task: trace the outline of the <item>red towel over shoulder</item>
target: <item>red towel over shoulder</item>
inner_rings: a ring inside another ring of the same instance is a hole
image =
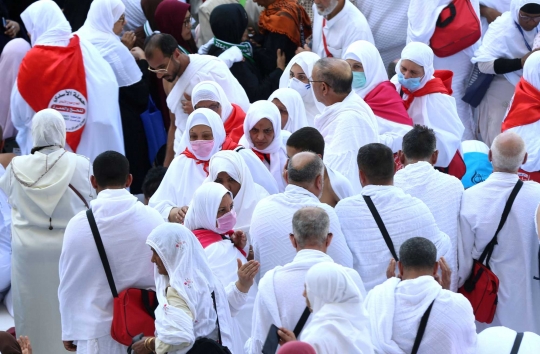
[[[243,127],[244,122],[246,114],[241,107],[235,104],[231,104],[233,109],[227,120],[225,121],[224,126],[227,135],[234,143],[238,143],[240,139],[244,134]]]
[[[540,119],[540,91],[524,79],[522,77],[516,86],[515,94],[508,113],[502,124],[502,132],[511,128],[534,123]]]
[[[436,70],[434,73],[434,78],[427,82],[422,88],[412,92],[402,86],[402,91],[408,95],[407,99],[403,101],[405,106],[405,109],[408,110],[414,98],[423,96],[434,93],[440,93],[444,94],[451,95],[453,91],[451,87],[452,83],[453,72],[448,70]]]
[[[413,124],[412,120],[409,116],[403,104],[403,101],[397,92],[394,84],[389,81],[382,82],[373,89],[365,96],[364,100],[370,107],[376,116],[380,117],[393,122],[406,125],[412,126]]]

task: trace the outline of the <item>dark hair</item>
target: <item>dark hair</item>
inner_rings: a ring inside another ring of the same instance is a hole
[[[423,269],[430,269],[436,264],[437,250],[434,244],[429,240],[423,237],[414,237],[405,241],[400,247],[399,254],[400,261],[404,268]]]
[[[315,154],[310,151],[311,159],[307,162],[306,162],[301,166],[297,166],[298,154],[289,159],[287,168],[287,172],[288,178],[290,182],[301,183],[306,183],[313,182],[320,175],[324,173],[324,164],[321,158]],[[309,154],[306,151],[305,154]]]
[[[540,14],[540,5],[535,3],[528,3],[521,7],[520,10],[526,13],[533,14]]]
[[[402,150],[407,159],[415,159],[420,160],[429,158],[436,149],[436,137],[434,131],[426,126],[420,125],[415,125],[408,133],[404,135],[402,145]]]
[[[357,157],[358,168],[363,172],[368,179],[370,183],[385,182],[389,180],[393,177],[395,170],[394,156],[392,150],[384,144],[378,143],[370,143],[360,148]]]
[[[337,68],[340,63],[341,59],[333,58],[320,58],[315,64],[319,69],[319,76],[318,80],[323,81],[333,89],[336,94],[348,94],[351,92],[352,88],[353,75],[349,65],[345,61],[346,67],[345,65],[342,67],[348,69],[345,71],[337,70]]]
[[[93,164],[93,174],[99,187],[103,188],[124,186],[129,176],[129,162],[125,156],[115,151],[105,151],[96,157]]]
[[[310,151],[316,154],[323,156],[324,152],[325,142],[323,137],[321,133],[316,129],[312,127],[304,127],[291,134],[287,141],[286,145],[301,151]]]
[[[167,168],[162,166],[158,166],[150,169],[146,175],[141,188],[145,198],[150,199],[156,191],[160,185],[165,175]]]
[[[145,56],[150,59],[153,57],[153,53],[155,49],[159,49],[163,54],[164,57],[171,57],[176,49],[178,49],[178,43],[172,35],[163,33],[155,33],[146,38],[145,43]]]

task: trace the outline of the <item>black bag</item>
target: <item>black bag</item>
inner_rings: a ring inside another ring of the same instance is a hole
[[[394,258],[395,262],[400,261],[394,247],[393,243],[381,217],[372,201],[370,196],[363,196],[363,197],[379,228],[386,243],[389,250]]]
[[[433,300],[433,301],[427,309],[423,316],[422,316],[415,340],[411,353],[411,354],[415,354],[417,353],[422,339],[425,331],[430,314],[433,304],[435,300]]]
[[[494,74],[486,74],[481,72],[478,68],[478,64],[475,64],[470,78],[469,83],[464,96],[462,97],[462,101],[466,102],[475,108],[480,104],[491,84],[495,76]]]
[[[267,337],[263,346],[262,353],[265,354],[275,354],[279,343],[279,336],[277,333],[278,328],[273,324],[272,324],[269,330]],[[293,332],[296,338],[298,338],[308,319],[311,313],[309,307],[306,307],[303,312],[294,329]]]

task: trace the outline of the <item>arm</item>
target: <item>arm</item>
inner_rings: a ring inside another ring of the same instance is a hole
[[[164,167],[168,167],[171,163],[175,156],[174,147],[175,134],[176,130],[175,120],[175,116],[169,109],[170,121],[170,126],[168,130],[167,140],[166,153],[164,161]]]
[[[488,23],[489,24],[493,22],[497,18],[502,15],[501,14],[501,13],[495,9],[484,5],[480,4],[480,15],[486,19]]]

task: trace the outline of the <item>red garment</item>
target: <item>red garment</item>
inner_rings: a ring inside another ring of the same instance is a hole
[[[197,49],[193,37],[186,41],[182,36],[183,22],[188,11],[192,11],[190,5],[181,1],[175,0],[165,0],[158,4],[154,14],[155,27],[150,27],[154,30],[158,30],[162,33],[166,33],[172,35],[177,41],[178,45],[190,53],[197,53]]]
[[[269,164],[270,162],[270,154],[265,154],[260,152],[253,149],[252,150],[255,154],[262,162],[267,161]]]
[[[198,229],[193,231],[194,234],[200,242],[204,249],[211,245],[215,243],[219,242],[223,240],[223,236],[211,230],[203,229]],[[222,235],[224,236],[228,236],[229,240],[234,233],[234,230],[230,230]],[[237,247],[238,250],[247,258],[246,252],[244,250]]]
[[[402,86],[402,91],[408,95],[407,100],[404,100],[405,109],[408,110],[414,99],[414,98],[423,96],[434,93],[440,93],[450,95],[453,93],[451,86],[452,82],[453,72],[448,70],[436,70],[434,73],[434,79],[429,80],[423,87],[415,91],[411,92],[409,90]]]
[[[519,178],[523,181],[534,181],[540,183],[540,171],[530,172],[525,171],[521,169],[519,169],[518,174]]]
[[[540,91],[530,84],[522,77],[516,86],[515,94],[508,113],[502,124],[502,132],[511,128],[525,125],[533,123],[540,119]]]
[[[436,168],[440,171],[447,174],[451,175],[461,180],[461,178],[465,175],[466,171],[466,166],[462,156],[461,157],[461,152],[457,151],[447,168],[438,167],[434,167]]]
[[[186,146],[185,150],[179,155],[184,155],[189,158],[195,160],[197,165],[202,164],[203,164],[203,170],[207,173],[205,174],[209,175],[208,166],[209,168],[209,160],[199,160]],[[238,144],[234,142],[228,137],[227,136],[222,146],[221,151],[226,150],[234,150],[238,145]]]
[[[233,110],[224,124],[224,129],[225,127],[226,134],[234,143],[238,143],[240,139],[244,134],[243,127],[244,122],[246,114],[241,107],[235,104],[232,104]]]
[[[403,105],[403,101],[398,94],[394,85],[389,81],[382,82],[373,89],[365,96],[364,100],[370,107],[377,116],[396,123],[412,126],[413,122]]]
[[[87,119],[88,108],[86,78],[82,52],[78,35],[74,35],[66,47],[36,45],[28,52],[22,61],[17,79],[17,86],[20,93],[23,98],[36,113],[49,107],[60,112],[65,119],[66,127],[66,142],[76,153]]]

